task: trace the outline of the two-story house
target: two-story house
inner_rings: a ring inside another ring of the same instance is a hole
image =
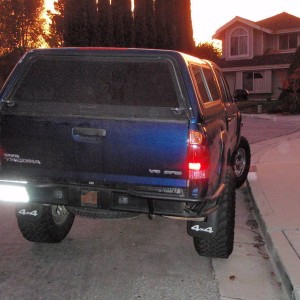
[[[232,92],[236,89],[247,89],[249,92],[249,99],[278,99],[284,78],[289,67],[293,60],[296,49],[300,44],[300,18],[284,12],[272,17],[255,22],[242,18],[237,16],[217,30],[213,38],[222,41],[222,57],[218,63],[227,79]]]

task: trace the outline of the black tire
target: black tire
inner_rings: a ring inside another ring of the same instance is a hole
[[[248,142],[246,138],[242,136],[240,140],[239,146],[233,154],[232,161],[232,166],[236,180],[236,188],[237,188],[241,187],[246,180],[247,178],[250,167],[251,160],[251,156],[250,147]]]
[[[217,226],[217,230],[214,236],[206,238],[193,237],[194,242],[194,246],[199,255],[203,256],[221,258],[228,258],[231,253],[232,253],[234,241],[235,212],[235,180],[232,168],[228,168],[226,172],[225,188],[219,200],[218,217]]]
[[[66,237],[70,230],[73,224],[75,216],[67,210],[64,206],[54,205],[31,204],[28,204],[17,207],[16,214],[17,219],[19,228],[24,238],[31,242],[56,243],[60,242]]]

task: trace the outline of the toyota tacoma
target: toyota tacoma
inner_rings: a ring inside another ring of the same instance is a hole
[[[196,251],[203,256],[227,258],[233,250],[235,215],[235,189],[243,184],[246,179],[250,163],[250,149],[247,140],[241,136],[241,115],[231,95],[226,82],[220,70],[214,63],[174,51],[163,50],[108,48],[62,48],[58,49],[38,49],[27,52],[17,64],[1,90],[0,97],[0,200],[16,202],[16,215],[20,231],[28,241],[50,243],[62,241],[70,230],[76,215],[97,218],[128,218],[145,213],[151,218],[155,215],[187,222],[187,232],[193,239]]]

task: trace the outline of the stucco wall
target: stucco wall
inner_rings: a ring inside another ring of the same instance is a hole
[[[263,31],[253,30],[253,54],[254,56],[259,55],[263,55]]]
[[[226,46],[224,47],[223,48],[225,60],[232,60],[246,58],[252,58],[253,56],[253,28],[240,22],[236,22],[236,23],[226,29],[225,38],[225,44],[224,42],[222,43]],[[248,55],[242,56],[230,56],[230,37],[233,31],[237,29],[241,28],[247,31],[248,37]]]
[[[266,99],[277,100],[279,97],[281,92],[280,88],[282,87],[282,82],[284,79],[286,75],[287,70],[273,70],[271,74],[272,78],[271,83],[272,88],[272,92],[270,93],[250,93],[249,98],[249,100],[268,100]],[[237,87],[236,86],[236,73],[234,72],[225,72],[224,75],[228,83],[229,89],[233,96],[234,91]]]

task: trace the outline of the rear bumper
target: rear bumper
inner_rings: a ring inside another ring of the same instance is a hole
[[[218,198],[224,189],[224,184],[220,185],[214,194],[209,197],[195,198],[177,194],[141,190],[141,187],[120,188],[90,185],[44,183],[35,184],[26,182],[0,181],[0,200],[15,202],[25,202],[47,204],[110,210],[133,212],[171,217],[189,220],[199,219],[204,220],[211,212]],[[5,198],[3,192],[1,198],[1,191],[8,186],[10,186],[7,192],[21,188],[23,192],[25,191],[26,196],[19,194],[7,195]]]

